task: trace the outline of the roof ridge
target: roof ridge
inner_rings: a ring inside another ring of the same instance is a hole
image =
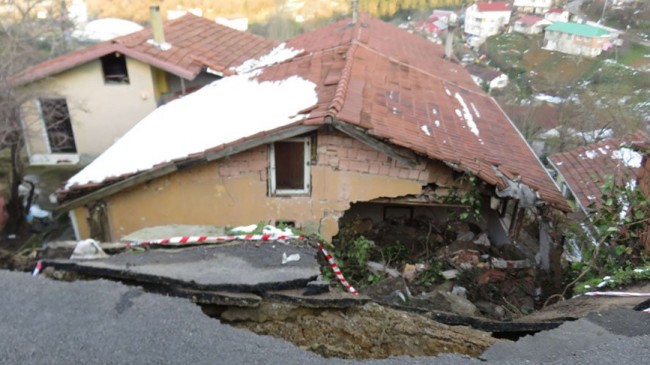
[[[352,25],[356,28],[354,32],[348,49],[345,55],[345,64],[341,72],[341,76],[335,91],[334,96],[328,110],[327,115],[334,117],[340,112],[346,97],[353,64],[354,54],[360,43],[359,41],[362,28],[360,24],[361,20],[360,19]]]

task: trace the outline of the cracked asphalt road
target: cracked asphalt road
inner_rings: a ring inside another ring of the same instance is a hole
[[[455,355],[445,355],[433,358],[396,357],[384,360],[353,361],[337,359],[326,359],[281,340],[230,327],[204,315],[199,307],[184,299],[145,293],[141,289],[103,280],[68,282],[58,282],[27,274],[0,270],[0,364],[274,364],[485,364],[481,360]],[[582,319],[516,342],[496,345],[486,351],[483,356],[490,363],[508,364],[535,363],[576,364],[643,364],[650,358],[650,317],[637,316],[642,313],[616,312],[599,314],[596,320]]]

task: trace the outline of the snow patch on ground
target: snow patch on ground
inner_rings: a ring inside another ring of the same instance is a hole
[[[563,102],[564,100],[563,98],[555,96],[553,96],[545,94],[538,94],[534,96],[536,100],[542,101],[554,104],[558,104]]]
[[[102,182],[108,178],[148,170],[156,165],[197,153],[265,131],[271,130],[297,122],[308,117],[297,113],[316,104],[317,96],[314,83],[296,76],[279,81],[260,82],[251,78],[251,74],[243,74],[220,79],[193,93],[162,106],[151,113],[89,165],[70,179],[65,185],[66,189],[76,185]]]

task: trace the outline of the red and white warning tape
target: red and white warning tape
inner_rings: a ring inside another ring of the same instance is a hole
[[[345,288],[348,292],[354,295],[358,295],[358,291],[353,287],[349,283],[345,278],[342,273],[336,262],[330,253],[326,250],[322,244],[319,244],[319,247],[325,256],[332,270],[339,281]]]
[[[164,245],[178,245],[204,243],[218,243],[236,240],[267,241],[282,241],[288,239],[297,239],[302,240],[304,236],[284,235],[262,234],[249,234],[247,235],[236,235],[214,236],[182,236],[148,241],[132,242],[127,242],[128,246]]]
[[[36,276],[42,271],[43,265],[41,260],[38,260],[34,269],[32,273],[33,276]]]
[[[605,292],[588,292],[584,293],[584,295],[589,296],[599,297],[600,296],[606,296],[627,297],[650,297],[650,292],[646,293],[642,292],[641,293],[633,292],[625,292],[611,291],[607,291]]]

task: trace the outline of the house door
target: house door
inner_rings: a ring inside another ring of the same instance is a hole
[[[101,242],[110,242],[111,240],[107,210],[107,206],[105,202],[100,200],[92,203],[87,206],[88,212],[88,216],[87,220],[91,238]]]

